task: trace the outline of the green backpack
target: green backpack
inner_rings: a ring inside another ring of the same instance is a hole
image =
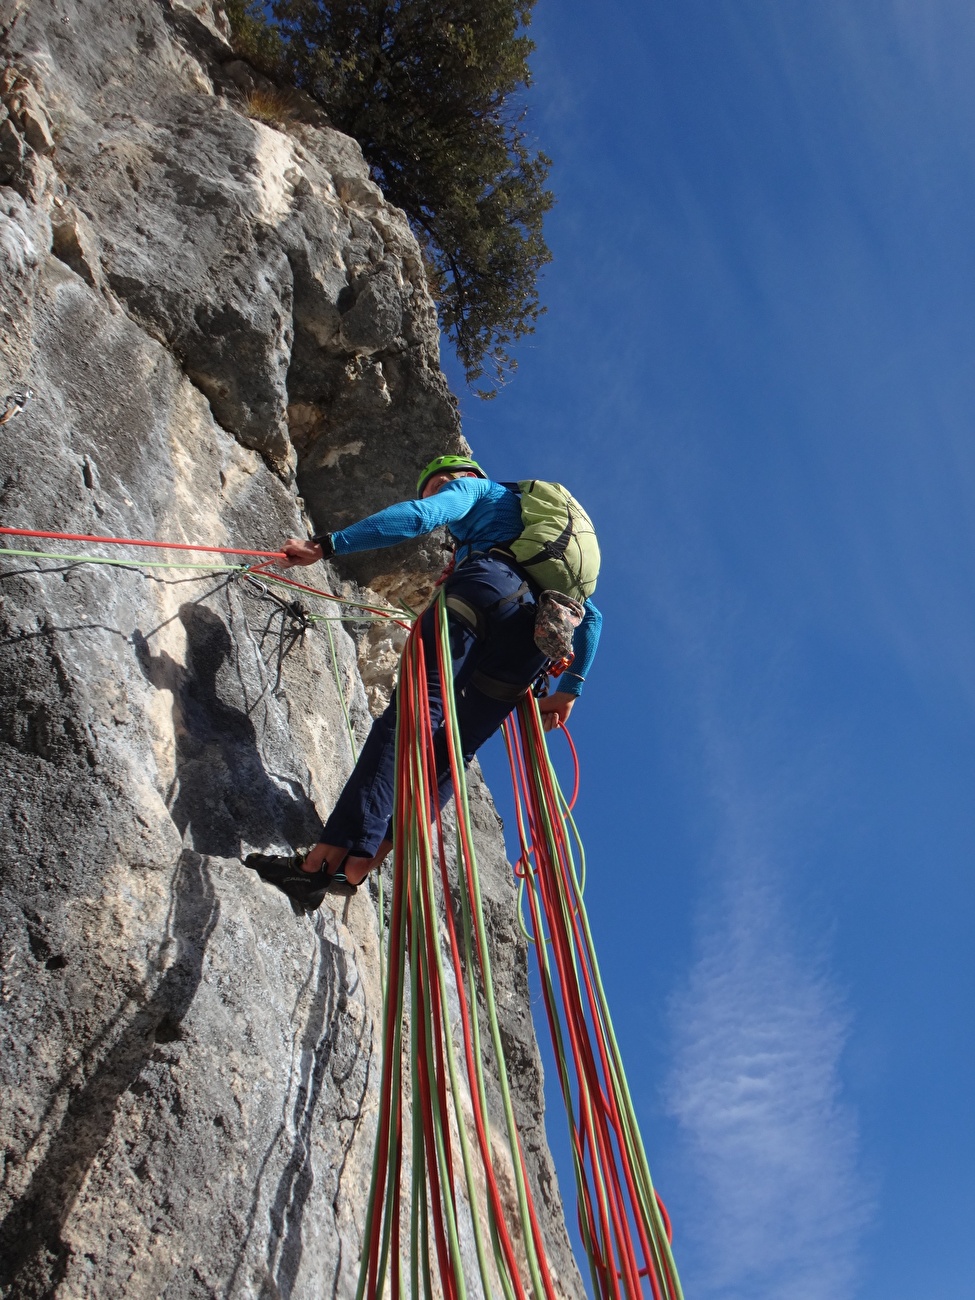
[[[590,518],[575,498],[561,484],[539,480],[526,480],[502,485],[520,495],[523,532],[503,547],[541,590],[552,590],[583,602],[595,590],[600,564],[600,550]]]

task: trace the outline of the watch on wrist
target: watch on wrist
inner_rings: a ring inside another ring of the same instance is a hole
[[[314,534],[310,540],[321,547],[323,554],[323,558],[328,558],[334,555],[334,547],[332,539],[332,534],[329,532]]]

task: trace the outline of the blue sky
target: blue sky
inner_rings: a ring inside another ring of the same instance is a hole
[[[675,1220],[677,1261],[694,1300],[878,1300],[917,1294],[970,1300],[975,1274],[975,1127],[972,1120],[975,796],[975,350],[975,11],[959,2],[725,0],[537,0],[532,118],[541,145],[555,158],[545,319],[519,354],[519,376],[492,404],[462,396],[466,435],[496,477],[548,476],[566,482],[592,511],[603,543],[603,646],[572,726],[584,763],[579,820],[592,858],[587,901],[656,1180]],[[485,762],[495,789],[504,789],[498,753]]]

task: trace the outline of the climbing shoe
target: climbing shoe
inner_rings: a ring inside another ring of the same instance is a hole
[[[301,865],[304,860],[304,854],[296,853],[289,855],[269,855],[253,853],[244,858],[244,866],[256,871],[261,878],[267,882],[276,885],[282,880],[301,872]]]
[[[271,855],[251,854],[244,860],[245,866],[255,870],[268,883],[273,885],[286,895],[297,913],[317,911],[327,893],[354,894],[357,887],[350,884],[341,870],[330,875],[324,869],[311,873],[302,870],[303,854]]]

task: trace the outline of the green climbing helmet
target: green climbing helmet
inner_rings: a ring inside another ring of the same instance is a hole
[[[417,482],[417,497],[421,497],[424,489],[431,478],[438,473],[445,472],[450,473],[464,471],[472,471],[485,480],[488,476],[477,462],[468,457],[452,455],[443,455],[432,460],[422,471]]]

